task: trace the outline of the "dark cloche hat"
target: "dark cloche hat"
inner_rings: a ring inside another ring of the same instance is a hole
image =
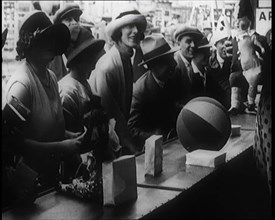
[[[67,50],[65,54],[67,58],[67,67],[69,66],[72,61],[73,60],[80,54],[85,50],[89,48],[90,49],[94,51],[94,53],[98,53],[103,49],[105,42],[104,40],[98,39],[94,39],[94,38],[91,32],[84,27],[80,26],[71,26],[69,28],[71,35],[71,43]]]
[[[60,55],[65,52],[65,51],[69,45],[70,41],[70,34],[69,30],[66,25],[62,24],[52,24],[52,23],[49,17],[42,11],[34,10],[24,16],[21,26],[19,30],[20,33],[24,32],[34,34],[35,41],[40,44],[46,42],[50,41],[54,42],[56,55]]]

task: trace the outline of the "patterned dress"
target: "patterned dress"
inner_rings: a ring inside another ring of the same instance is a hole
[[[270,62],[267,62],[267,69],[260,98],[257,115],[256,120],[255,145],[254,143],[254,154],[256,161],[257,165],[261,172],[267,180],[270,192],[271,195],[272,191],[272,135],[272,105],[271,98],[272,100],[271,93],[271,59]]]

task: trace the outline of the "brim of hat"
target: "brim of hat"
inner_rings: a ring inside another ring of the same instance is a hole
[[[224,37],[217,37],[216,40],[214,36],[212,41],[214,45],[218,43],[220,41],[224,39],[225,39],[229,38],[226,36],[222,36]]]
[[[166,52],[153,57],[147,60],[143,61],[137,65],[140,66],[146,64],[151,61],[158,58],[168,54],[173,53],[179,50],[181,48],[179,47],[176,47],[172,48],[168,51]]]
[[[202,34],[194,31],[191,31],[181,34],[178,35],[176,40],[179,41],[179,37],[181,39],[183,37],[187,35],[192,37],[192,39],[193,37],[195,41],[199,40],[204,36]]]
[[[201,46],[198,47],[198,49],[209,48],[213,46],[209,43],[208,44]]]
[[[58,20],[55,20],[54,23],[60,22],[62,20],[69,17],[80,17],[82,14],[83,13],[82,10],[74,8],[73,8],[69,10],[68,11],[58,18]]]
[[[67,55],[67,62],[66,66],[68,67],[73,60],[79,55],[83,52],[88,49],[93,50],[93,49],[98,51],[99,52],[104,47],[105,41],[100,39],[91,39],[93,40],[88,40],[83,43],[78,47],[74,49],[71,53]]]
[[[36,41],[39,45],[40,44],[44,42],[54,41],[55,49],[55,53],[56,55],[60,55],[63,54],[69,45],[70,43],[70,32],[66,25],[62,24],[55,24],[48,27],[41,32],[36,39]]]
[[[111,21],[106,28],[106,32],[109,37],[112,37],[115,32],[125,26],[131,24],[136,24],[138,25],[141,32],[144,32],[146,29],[147,23],[146,19],[143,15],[139,14],[129,14],[117,19]]]

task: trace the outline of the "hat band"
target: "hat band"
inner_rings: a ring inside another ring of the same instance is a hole
[[[165,43],[167,44],[165,44],[158,48],[146,54],[144,54],[143,59],[145,61],[151,58],[163,53],[167,52],[172,48],[168,45],[170,44]]]
[[[133,14],[138,14],[139,16],[140,12],[136,10],[131,10],[133,11],[128,11],[120,13],[115,19],[121,18],[122,17],[126,15]]]

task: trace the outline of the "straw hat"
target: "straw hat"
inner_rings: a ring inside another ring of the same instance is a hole
[[[85,50],[89,48],[90,49],[94,51],[94,53],[98,53],[99,52],[103,49],[105,42],[104,40],[98,39],[94,39],[94,37],[91,32],[84,27],[80,26],[71,26],[69,28],[71,35],[71,43],[65,54],[67,58],[67,62],[66,66],[68,67],[73,60],[80,54]]]
[[[107,25],[106,30],[107,35],[112,39],[115,32],[119,30],[123,27],[130,24],[136,24],[138,27],[139,31],[144,32],[146,29],[147,23],[146,19],[144,15],[140,14],[140,12],[136,10],[126,11],[122,12],[113,20]]]
[[[145,39],[141,42],[140,46],[143,53],[143,62],[140,63],[139,66],[143,65],[155,59],[160,57],[177,51],[179,49],[177,48],[171,48],[170,46],[162,34],[155,33],[153,34],[145,37]]]
[[[228,38],[231,36],[231,30],[230,25],[228,21],[226,16],[225,15],[221,15],[218,21],[216,30],[214,31],[213,36],[211,39],[211,41],[213,44],[214,45],[219,41],[223,39]]]
[[[66,50],[69,45],[70,41],[70,34],[69,30],[66,25],[62,24],[52,24],[51,20],[50,19],[46,14],[46,13],[42,11],[34,10],[24,16],[21,26],[19,29],[19,33],[26,32],[26,33],[30,33],[34,35],[35,42],[39,45],[43,44],[43,43],[51,41],[54,42],[55,46],[55,50],[56,55],[61,55]]]

